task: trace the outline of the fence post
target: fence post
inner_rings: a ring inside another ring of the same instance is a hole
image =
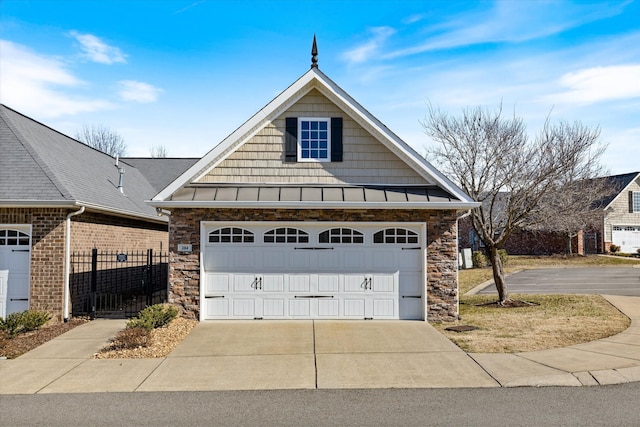
[[[146,302],[147,306],[153,305],[153,287],[154,289],[153,282],[153,249],[147,249],[147,278],[145,286],[146,298]]]
[[[92,249],[91,274],[91,309],[90,318],[95,320],[96,314],[96,305],[97,283],[97,263],[98,251],[96,247]]]

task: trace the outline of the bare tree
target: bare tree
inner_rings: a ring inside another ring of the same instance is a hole
[[[168,153],[166,148],[162,145],[152,145],[150,149],[150,154],[152,158],[164,158],[168,157]]]
[[[85,126],[75,134],[75,138],[87,145],[103,152],[113,157],[126,155],[127,147],[121,135],[114,131],[106,127],[100,125],[96,126]]]
[[[530,142],[523,119],[515,116],[505,117],[501,106],[493,111],[485,108],[463,109],[461,117],[455,117],[432,107],[422,124],[427,134],[437,143],[427,150],[428,157],[441,169],[456,180],[464,191],[474,200],[482,203],[480,207],[472,209],[470,216],[473,228],[483,243],[492,266],[494,280],[502,305],[510,300],[498,251],[513,232],[536,224],[545,214],[542,201],[559,193],[565,184],[594,176],[599,167],[599,159],[605,148],[599,142],[600,129],[590,129],[577,122],[573,124],[561,123],[554,125],[547,120],[538,136]]]

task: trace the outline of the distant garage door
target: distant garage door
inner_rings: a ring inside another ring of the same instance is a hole
[[[30,250],[31,246],[30,231],[30,225],[12,225],[4,226],[0,225],[0,317],[4,318],[9,314],[29,309],[30,277]]]
[[[331,223],[314,224],[300,223],[236,223],[232,224],[204,223],[202,229],[204,279],[201,291],[203,311],[201,319],[423,319],[425,306],[424,229],[420,224],[387,224],[383,225]]]
[[[612,226],[612,243],[620,247],[620,252],[627,253],[637,253],[637,250],[640,249],[640,226]]]

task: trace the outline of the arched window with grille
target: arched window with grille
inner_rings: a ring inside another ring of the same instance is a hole
[[[348,228],[332,228],[334,229],[325,230],[319,234],[319,243],[330,243],[353,244],[360,244],[364,243],[364,235],[359,231],[354,229]]]
[[[243,228],[235,227],[223,227],[210,232],[208,238],[209,243],[253,243],[255,240],[254,233],[250,231]]]

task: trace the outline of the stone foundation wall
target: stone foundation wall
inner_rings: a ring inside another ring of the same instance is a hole
[[[200,289],[200,221],[338,221],[369,222],[423,222],[427,224],[427,280],[426,287],[429,321],[452,321],[458,318],[457,246],[457,224],[455,211],[365,209],[361,210],[321,210],[253,209],[173,209],[171,217],[169,233],[170,269],[169,280],[170,284],[169,301],[181,307],[185,317],[199,319],[200,311],[199,303]],[[177,252],[177,244],[192,244],[193,253],[185,254]]]

